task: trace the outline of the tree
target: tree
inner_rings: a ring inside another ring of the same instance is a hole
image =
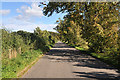
[[[65,17],[69,18],[69,20],[73,20],[74,22],[75,23],[81,27],[82,31],[82,36],[89,44],[90,49],[94,51],[99,53],[100,52],[105,52],[112,49],[116,51],[118,45],[117,44],[117,40],[116,42],[118,35],[117,33],[118,27],[116,24],[118,24],[118,11],[117,9],[119,4],[118,3],[106,2],[105,3],[101,2],[97,3],[99,2],[94,3],[94,2],[62,2],[57,3],[55,2],[49,2],[48,5],[46,5],[43,11],[44,15],[46,15],[51,16],[53,12],[59,13],[62,12],[66,12],[68,13]],[[66,35],[67,32],[64,31],[64,34],[62,35]],[[66,40],[70,42],[69,40],[70,38]],[[61,28],[63,29],[65,30],[65,28]]]

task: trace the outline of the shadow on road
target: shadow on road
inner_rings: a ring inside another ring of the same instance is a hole
[[[114,74],[110,74],[103,72],[92,72],[88,73],[82,72],[72,72],[78,74],[76,76],[88,78],[97,79],[103,80],[105,79],[106,80],[119,80],[120,78],[120,77],[115,77],[115,75]],[[104,79],[103,79],[103,78],[104,78]]]
[[[79,63],[72,66],[77,66],[88,67],[102,69],[115,69],[111,67],[107,67],[109,66],[104,63],[100,63],[102,62],[94,58],[90,58],[92,57],[88,55],[83,53],[83,51],[71,50],[68,49],[64,50],[54,50],[56,49],[52,50],[47,54],[46,55],[56,56],[67,57],[69,57],[64,59],[65,58],[50,58],[48,59],[53,59],[65,61],[72,62],[79,62]],[[78,64],[80,63],[85,63],[83,64]]]
[[[52,47],[55,49],[51,49],[49,53],[45,54],[49,56],[47,58],[52,60],[66,62],[76,62],[78,63],[73,65],[73,66],[80,67],[85,67],[97,69],[115,69],[113,68],[108,65],[107,65],[104,63],[94,58],[89,55],[85,54],[86,52],[87,51],[82,51],[76,50],[71,47],[70,47],[67,45],[62,43],[58,43],[54,45],[56,46]],[[76,74],[76,76],[90,78],[98,79],[104,76],[106,78],[108,78],[113,79],[113,78],[117,80],[118,78],[117,76],[116,78],[114,74],[110,74],[103,72],[91,72],[87,73],[83,72],[72,72]],[[52,56],[59,56],[57,57],[50,57]],[[58,49],[61,48],[63,49]]]
[[[54,47],[53,45],[53,48],[73,48],[70,46],[65,45],[67,44],[60,43],[56,43]],[[58,46],[59,45],[61,46]]]

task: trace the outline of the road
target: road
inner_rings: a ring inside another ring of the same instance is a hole
[[[92,79],[96,79],[94,80],[102,78],[108,79],[107,78],[111,79],[116,78],[118,79],[119,73],[118,74],[117,69],[115,69],[104,63],[99,60],[94,58],[89,55],[86,54],[81,51],[77,50],[76,49],[66,45],[67,44],[61,43],[63,42],[60,42],[56,43],[54,47],[46,54],[40,59],[38,61],[32,68],[28,70],[28,72],[23,75],[22,78],[79,78]]]

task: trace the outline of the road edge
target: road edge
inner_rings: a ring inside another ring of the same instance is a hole
[[[26,67],[21,71],[18,73],[17,72],[17,77],[20,78],[26,73],[27,73],[30,68],[42,57],[45,55],[43,54],[41,55],[36,59],[32,62]]]

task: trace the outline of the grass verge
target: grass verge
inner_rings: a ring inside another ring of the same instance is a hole
[[[18,54],[16,58],[8,59],[9,58],[5,59],[2,59],[2,78],[17,78],[18,77],[18,73],[20,77],[20,72],[23,71],[24,73],[23,69],[24,71],[25,67],[29,65],[39,57],[37,56],[41,56],[43,54],[41,50],[31,50],[33,51],[28,51],[24,53],[20,54]],[[21,74],[23,74],[22,72]]]
[[[18,78],[23,76],[35,63],[40,59],[38,58],[40,58],[44,55],[40,55],[37,59],[32,62],[30,63],[32,64],[30,64],[17,74],[17,76]]]
[[[118,59],[117,61],[116,58],[107,54],[102,53],[98,53],[92,52],[83,48],[77,47],[75,47],[76,49],[82,51],[86,54],[90,55],[95,58],[100,60],[105,63],[106,63],[111,66],[118,69],[120,72],[120,65],[119,67],[120,63],[118,63]]]

